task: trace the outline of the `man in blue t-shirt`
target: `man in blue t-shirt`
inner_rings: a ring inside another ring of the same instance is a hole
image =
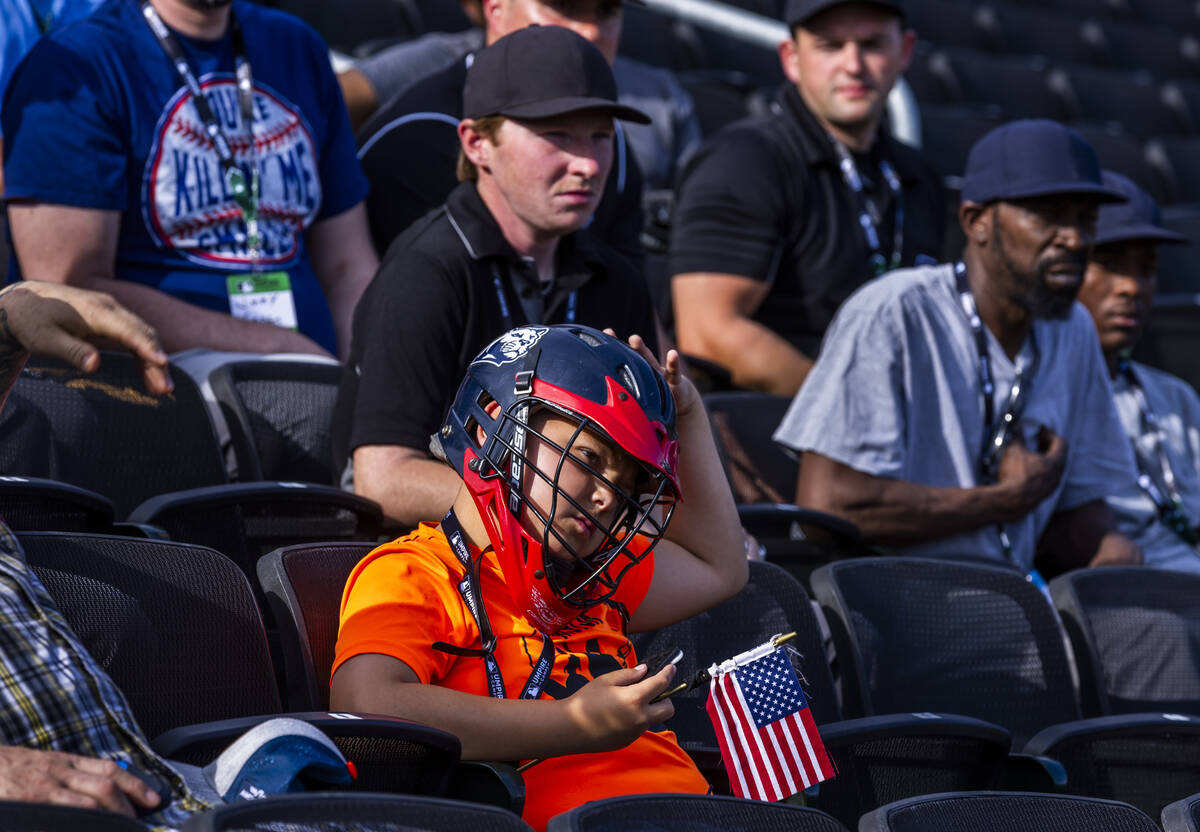
[[[37,40],[48,31],[86,16],[104,0],[0,0],[0,93],[1,97],[16,66]],[[3,177],[0,173],[0,194],[3,194]],[[0,152],[3,146],[0,133]]]
[[[362,205],[368,188],[356,160],[352,133],[325,48],[317,35],[294,18],[250,3],[210,0],[108,0],[88,18],[49,33],[32,50],[13,75],[3,105],[6,197],[19,275],[106,291],[157,327],[169,352],[198,347],[230,351],[347,354],[354,306],[377,266]],[[239,93],[239,74],[251,82]]]

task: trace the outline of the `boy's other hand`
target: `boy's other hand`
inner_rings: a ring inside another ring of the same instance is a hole
[[[675,712],[669,698],[655,704],[650,701],[670,687],[676,672],[674,665],[668,665],[654,676],[646,677],[647,666],[640,664],[633,668],[616,670],[594,679],[563,702],[569,716],[582,738],[580,751],[606,751],[625,747],[649,728],[670,718]]]

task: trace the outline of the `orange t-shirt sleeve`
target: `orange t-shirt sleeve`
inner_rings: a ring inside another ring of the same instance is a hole
[[[454,575],[436,555],[409,541],[403,549],[389,552],[386,545],[374,551],[356,566],[348,580],[343,594],[338,637],[331,675],[347,660],[357,655],[372,653],[387,655],[403,662],[414,671],[422,683],[431,683],[447,673],[454,660],[454,656],[432,649],[433,642],[441,640],[454,644],[472,643],[478,639],[477,629],[457,592],[458,576]]]

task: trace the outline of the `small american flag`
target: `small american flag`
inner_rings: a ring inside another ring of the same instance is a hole
[[[713,723],[734,794],[740,797],[769,801],[778,801],[834,776],[837,772],[827,755],[795,672],[786,654],[772,642],[708,670],[712,676],[706,709]]]

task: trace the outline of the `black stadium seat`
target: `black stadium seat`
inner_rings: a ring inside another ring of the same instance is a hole
[[[1158,827],[1150,817],[1130,806],[1112,801],[1056,795],[1013,792],[933,794],[896,802],[868,814],[861,821],[858,832],[958,832],[969,829],[973,832],[1011,832],[1015,830],[1036,830],[1040,832],[1097,832],[1101,830],[1128,832],[1158,832]]]
[[[946,48],[938,52],[944,62],[947,80],[955,94],[955,102],[971,106],[995,106],[1008,118],[1046,118],[1062,120],[1068,117],[1069,113],[1062,98],[1048,84],[1048,64],[1045,59],[1034,56],[994,55],[964,49]]]
[[[847,832],[846,827],[833,818],[815,809],[783,803],[772,803],[709,795],[650,794],[625,796],[590,802],[552,818],[547,827],[547,832],[614,832],[618,830],[654,830],[658,832],[692,832],[697,829],[784,830],[791,832]]]
[[[330,436],[334,405],[343,371],[343,365],[300,361],[258,360],[227,363],[215,369],[208,380],[226,418],[239,467],[239,479],[250,481],[269,479],[307,482],[336,485]]]
[[[1196,793],[1173,803],[1164,808],[1161,817],[1164,832],[1200,832],[1200,793]]]
[[[995,28],[994,15],[986,11],[980,12],[973,4],[960,2],[956,0],[915,0],[906,5],[907,22],[922,40],[926,40],[938,45],[952,45],[983,50],[995,50],[1000,46],[999,33]]]
[[[1063,14],[1041,8],[1031,8],[996,2],[991,2],[979,7],[981,13],[994,15],[1000,34],[999,51],[1017,54],[1040,55],[1050,60],[1083,63],[1103,61],[1105,56],[1099,50],[1093,22],[1074,15]]]
[[[235,802],[192,817],[182,828],[182,832],[317,832],[352,830],[356,832],[406,832],[419,829],[429,832],[460,832],[466,828],[474,832],[531,832],[531,827],[511,812],[495,807],[442,798],[401,794],[319,793],[283,794],[263,799]]]
[[[45,476],[97,492],[113,501],[117,518],[162,527],[174,539],[210,546],[239,562],[250,575],[258,556],[284,544],[315,540],[374,539],[378,534],[382,516],[378,504],[332,486],[282,481],[227,483],[224,461],[197,385],[189,376],[171,367],[175,391],[166,397],[151,397],[142,392],[141,368],[130,354],[105,352],[98,371],[90,375],[54,362],[30,362],[18,380],[3,424],[8,426],[21,407],[34,408],[49,421],[52,440],[36,448],[53,466]],[[0,440],[0,472],[25,476],[30,449],[6,436]]]
[[[1161,80],[1176,77],[1200,77],[1200,40],[1195,36],[1167,28],[1131,23],[1104,22],[1100,24],[1106,49],[1113,65],[1130,69],[1141,69],[1148,70]]]
[[[798,636],[790,644],[797,652],[811,711],[839,777],[822,784],[808,802],[851,826],[864,811],[903,796],[947,789],[986,788],[1001,775],[1010,743],[1007,733],[997,726],[972,719],[929,714],[900,714],[841,721],[833,678],[826,658],[820,626],[802,585],[770,563],[751,563],[749,583],[737,596],[702,614],[635,638],[639,657],[678,647],[685,654],[678,666],[677,680],[692,679],[696,671],[763,643],[776,634],[794,631]],[[716,760],[716,736],[705,710],[707,684],[672,697],[677,713],[666,725],[676,732],[682,746],[700,762]],[[703,768],[712,777],[711,767]]]
[[[812,590],[829,620],[842,673],[844,710],[851,716],[921,710],[968,715],[1003,726],[1012,733],[1018,747],[1044,727],[1081,718],[1062,632],[1050,602],[1018,571],[1008,566],[926,558],[876,558],[842,561],[821,567],[811,577]]]
[[[1188,114],[1180,105],[1172,106],[1165,100],[1161,87],[1148,72],[1123,70],[1075,65],[1057,67],[1050,72],[1049,85],[1066,102],[1070,120],[1117,123],[1132,136],[1143,140],[1152,136],[1177,134],[1188,130]]]
[[[1200,641],[1200,575],[1137,567],[1114,567],[1107,569],[1072,571],[1050,581],[1051,596],[1069,635],[1079,669],[1082,703],[1087,716],[1157,711],[1180,712],[1200,716],[1200,655],[1195,650]]]

